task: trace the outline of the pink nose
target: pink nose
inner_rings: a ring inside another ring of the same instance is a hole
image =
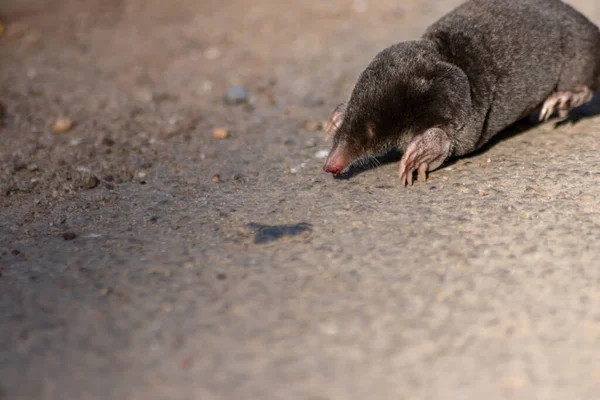
[[[340,174],[343,168],[341,165],[332,163],[328,163],[324,166],[324,170],[329,173],[331,173],[335,175]]]
[[[349,165],[349,159],[347,155],[346,147],[344,141],[334,147],[330,153],[325,164],[323,168],[326,172],[331,173],[337,175],[341,174],[344,169]]]
[[[334,157],[327,161],[323,168],[326,172],[331,173],[335,175],[341,174],[344,169],[345,169],[346,165],[346,164],[343,159],[338,158]]]

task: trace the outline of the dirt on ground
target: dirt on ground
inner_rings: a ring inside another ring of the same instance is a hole
[[[461,1],[342,0],[290,2],[270,0],[3,0],[0,9],[0,399],[503,399],[596,399],[600,390],[600,135],[600,101],[579,111],[568,124],[549,123],[509,132],[477,154],[454,161],[430,175],[428,182],[402,189],[397,180],[397,157],[377,168],[358,171],[345,179],[334,179],[321,170],[328,145],[321,127],[334,106],[346,98],[357,76],[378,51],[395,42],[414,38]],[[600,3],[593,0],[574,0],[570,2],[594,21],[600,21]]]

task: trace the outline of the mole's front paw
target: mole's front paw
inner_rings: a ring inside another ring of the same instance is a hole
[[[450,141],[445,131],[439,128],[431,128],[424,133],[415,137],[408,145],[401,159],[399,167],[399,177],[402,185],[412,185],[414,172],[418,170],[418,181],[425,182],[427,178],[426,171],[438,168],[448,157],[450,153]]]

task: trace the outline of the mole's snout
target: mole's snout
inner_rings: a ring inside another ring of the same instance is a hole
[[[343,146],[336,146],[329,155],[325,164],[323,168],[325,172],[331,173],[335,175],[341,174],[344,169],[349,165],[349,161]]]
[[[343,169],[341,165],[337,164],[326,163],[324,167],[323,168],[325,172],[335,174],[333,175],[337,175],[340,174]]]

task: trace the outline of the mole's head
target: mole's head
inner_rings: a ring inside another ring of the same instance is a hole
[[[337,107],[332,114],[327,132],[333,136],[333,145],[323,169],[336,175],[345,171],[354,162],[379,155],[395,148],[404,149],[413,137],[431,127],[445,127],[454,120],[457,109],[455,100],[456,94],[456,68],[442,61],[432,42],[422,40],[401,43],[388,48],[379,53],[358,79],[348,102]],[[464,88],[458,88],[458,95],[462,94]]]

